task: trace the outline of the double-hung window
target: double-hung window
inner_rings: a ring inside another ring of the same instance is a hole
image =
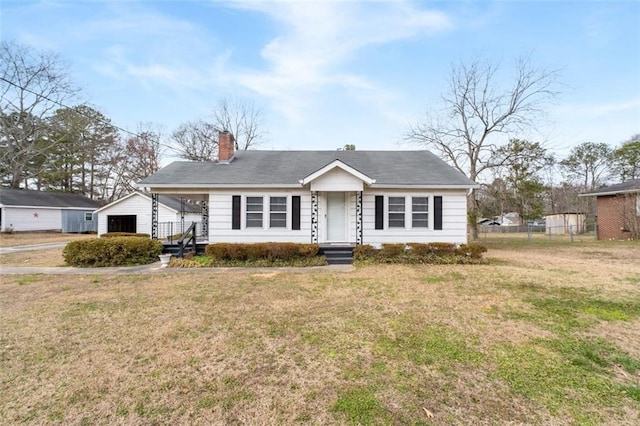
[[[287,218],[286,219],[287,203],[287,197],[281,196],[283,197],[270,197],[270,228],[286,228]]]
[[[84,219],[86,221],[93,221],[93,216],[91,212],[85,212],[84,215],[85,216]]]
[[[246,227],[249,228],[253,227],[258,228],[263,227],[263,197],[251,197],[247,196],[246,199]]]
[[[428,197],[412,197],[412,228],[428,228]]]
[[[389,228],[405,228],[405,197],[388,197],[388,224]]]

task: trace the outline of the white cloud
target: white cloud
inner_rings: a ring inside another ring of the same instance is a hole
[[[329,85],[340,86],[349,91],[371,98],[377,90],[364,76],[344,72],[341,68],[364,48],[371,45],[382,44],[415,37],[422,34],[446,31],[453,27],[451,20],[441,12],[419,10],[413,3],[403,2],[358,3],[354,2],[268,2],[244,1],[231,4],[232,6],[265,14],[278,23],[281,32],[277,37],[269,41],[260,52],[267,65],[266,69],[246,69],[234,72],[233,81],[271,99],[275,108],[281,111],[291,119],[300,120],[310,96]],[[380,90],[381,97],[389,96],[385,90]]]

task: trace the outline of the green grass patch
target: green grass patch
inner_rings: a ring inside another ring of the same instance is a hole
[[[422,328],[415,328],[409,327],[397,331],[395,337],[382,337],[377,340],[376,349],[379,355],[395,359],[400,358],[405,358],[418,365],[430,365],[447,371],[453,364],[476,364],[483,360],[484,355],[473,347],[476,343],[458,331],[444,327],[429,326]]]
[[[346,419],[349,424],[359,425],[386,424],[390,423],[388,412],[372,391],[366,388],[354,388],[339,390],[337,400],[332,408],[335,412],[339,413]]]
[[[565,358],[570,361],[571,364],[589,372],[601,374],[610,374],[610,368],[614,365],[619,365],[628,373],[633,374],[640,369],[640,360],[635,359],[625,352],[619,349],[604,339],[598,338],[589,339],[569,337],[551,340],[539,340],[538,342],[546,346],[560,354]]]
[[[34,283],[38,281],[36,277],[30,276],[20,276],[16,278],[14,282],[19,285],[26,285]]]
[[[615,407],[621,404],[621,392],[615,392],[616,388],[611,381],[582,366],[566,361],[565,357],[549,348],[532,344],[521,345],[519,346],[506,344],[495,351],[497,374],[511,389],[515,393],[532,400],[544,406],[554,415],[570,415],[579,423],[599,423],[600,413],[593,407]]]
[[[640,402],[640,385],[637,385],[633,386],[622,386],[621,389],[628,397],[635,400],[636,401]]]
[[[613,321],[629,321],[634,319],[640,315],[640,302],[634,301],[627,301],[623,302],[575,297],[571,298],[531,298],[526,300],[544,313],[543,317],[547,323],[552,322],[557,330],[567,331],[587,328],[593,324],[594,320]]]

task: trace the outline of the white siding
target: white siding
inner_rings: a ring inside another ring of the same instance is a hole
[[[311,191],[361,191],[363,188],[363,183],[360,179],[337,167],[310,183]]]
[[[457,191],[451,190],[434,191],[430,190],[399,190],[387,189],[385,190],[374,190],[366,191],[363,196],[364,209],[363,214],[364,236],[363,243],[378,246],[384,243],[400,243],[417,242],[421,243],[436,242],[467,243],[467,214],[466,191],[462,190]],[[420,197],[429,197],[429,226],[425,228],[411,228],[411,205],[413,196]],[[405,197],[405,228],[388,228],[388,196],[399,197]],[[443,230],[433,230],[434,209],[433,196],[443,196]],[[375,230],[375,195],[381,195],[385,197],[384,206],[384,230]]]
[[[108,216],[117,215],[136,215],[136,233],[142,233],[151,234],[151,200],[140,195],[136,194],[99,212],[96,216],[98,216],[98,236],[107,232]],[[158,210],[158,222],[173,222],[180,221],[180,214],[160,204]],[[185,222],[188,223],[185,217]]]
[[[263,242],[290,242],[307,243],[311,242],[311,195],[308,191],[302,190],[260,189],[258,190],[217,190],[209,194],[209,242],[235,242],[240,243]],[[287,196],[287,228],[269,228],[269,196]],[[246,196],[263,196],[263,228],[246,228]],[[232,230],[232,198],[235,194],[241,196],[241,230]],[[300,230],[291,230],[292,206],[291,196],[301,196]]]
[[[363,195],[363,243],[379,246],[384,243],[419,242],[440,242],[467,243],[467,211],[465,190],[405,190],[382,189],[365,191]],[[274,241],[308,243],[311,239],[311,193],[305,190],[260,189],[256,190],[217,190],[209,194],[209,242],[237,242],[242,243]],[[287,228],[269,228],[269,196],[287,196]],[[411,228],[411,201],[412,196],[429,197],[429,228]],[[246,196],[263,196],[263,228],[246,228]],[[388,196],[405,196],[405,228],[388,228]],[[347,228],[348,242],[356,243],[356,193],[350,190],[346,195],[347,207]],[[326,224],[326,192],[318,192],[318,240],[321,244],[327,240]],[[291,198],[294,194],[301,196],[301,230],[291,230]],[[433,230],[433,196],[443,196],[443,230]],[[375,195],[385,195],[384,230],[375,230]],[[232,230],[232,199],[234,195],[241,195],[241,230]]]
[[[2,227],[7,228],[11,227],[15,231],[61,231],[62,227],[62,216],[61,209],[57,208],[29,207],[28,208],[4,206],[3,209]]]

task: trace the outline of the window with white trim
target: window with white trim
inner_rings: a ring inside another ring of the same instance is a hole
[[[287,208],[287,196],[279,196],[277,197],[270,197],[270,228],[286,228],[287,220],[286,216]]]
[[[246,228],[263,228],[263,197],[254,197],[246,196]]]
[[[428,197],[412,197],[412,228],[428,228]]]
[[[405,197],[388,197],[388,224],[389,228],[405,228]]]
[[[86,221],[92,221],[93,219],[93,214],[90,212],[85,212],[84,215],[85,216],[84,219]]]

